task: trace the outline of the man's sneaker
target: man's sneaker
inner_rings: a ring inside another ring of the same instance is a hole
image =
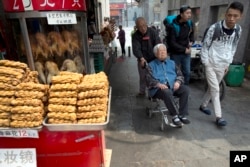
[[[211,115],[211,112],[208,108],[201,105],[199,109],[201,110],[199,111],[201,111],[207,115]]]
[[[227,125],[227,121],[222,118],[217,118],[216,121],[216,125],[221,127],[222,126],[226,126]]]
[[[140,92],[136,94],[136,97],[145,97],[145,95],[147,94],[143,93]]]
[[[190,124],[190,121],[184,116],[179,116],[180,121],[184,124]]]
[[[172,120],[173,124],[177,126],[181,126],[182,124],[182,123],[177,115],[173,117]]]

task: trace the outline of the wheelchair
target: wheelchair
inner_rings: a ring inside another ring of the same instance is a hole
[[[160,130],[163,131],[166,125],[167,126],[168,126],[176,128],[182,128],[183,124],[179,126],[176,125],[172,123],[172,120],[168,118],[171,115],[169,110],[164,106],[166,105],[161,103],[163,103],[161,99],[153,98],[149,96],[148,95],[148,99],[150,102],[149,104],[146,108],[146,113],[148,117],[148,118],[152,118],[153,114],[160,113],[161,115],[161,119]],[[178,111],[179,107],[179,99],[178,97],[174,97],[174,104],[177,111]]]

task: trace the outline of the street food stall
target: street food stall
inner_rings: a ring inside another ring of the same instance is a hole
[[[90,69],[87,40],[86,9],[85,0],[12,0],[6,1],[2,0],[7,20],[12,28],[13,35],[16,41],[15,48],[18,54],[19,61],[0,60],[0,166],[39,167],[57,166],[66,167],[97,167],[104,166],[104,158],[105,144],[104,129],[109,121],[109,117],[111,97],[111,91],[106,74],[102,72],[95,74],[88,74]]]

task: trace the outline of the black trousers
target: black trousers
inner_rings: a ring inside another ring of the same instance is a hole
[[[121,50],[122,50],[122,54],[126,55],[125,54],[125,42],[120,42]]]
[[[177,90],[173,92],[172,90],[168,89],[162,89],[164,90],[159,89],[156,93],[153,98],[157,98],[163,100],[166,106],[170,112],[171,116],[172,114],[173,116],[178,114],[183,116],[188,115],[188,106],[189,90],[188,86],[184,85],[181,85],[178,90]],[[179,111],[177,111],[174,102],[174,96],[178,97],[179,99]]]

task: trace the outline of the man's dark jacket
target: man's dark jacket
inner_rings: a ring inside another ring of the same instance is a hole
[[[142,35],[138,30],[133,34],[132,39],[132,44],[133,52],[134,56],[135,56],[139,59],[143,57],[145,58],[147,62],[149,62],[155,59],[155,57],[153,51],[154,46],[162,42],[159,37],[159,36],[155,30],[149,27],[148,26],[146,34]]]
[[[174,54],[185,54],[185,49],[189,47],[189,42],[194,42],[194,35],[193,24],[191,24],[191,28],[188,24],[188,22],[179,23],[180,17],[180,15],[178,15],[176,19],[174,19],[172,24],[178,24],[180,27],[180,31],[178,35],[177,35],[176,31],[173,26],[170,26],[169,34],[167,41],[168,39],[168,52]]]

